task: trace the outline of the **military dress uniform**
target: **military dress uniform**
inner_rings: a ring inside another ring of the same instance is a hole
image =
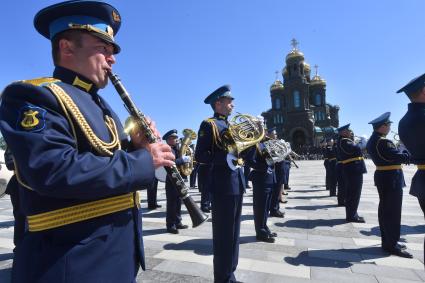
[[[267,225],[268,214],[270,209],[272,191],[276,183],[276,176],[274,171],[274,167],[267,164],[265,157],[263,154],[264,148],[264,143],[260,143],[248,151],[245,161],[252,169],[249,176],[249,180],[251,180],[253,185],[253,205],[254,221],[257,240],[272,243],[274,242],[275,233],[272,233]]]
[[[336,155],[335,148],[332,146],[328,145],[325,147],[324,154],[325,160],[326,166],[325,164],[326,174],[326,189],[330,191],[330,196],[335,196],[336,194],[336,185],[337,181],[336,172]]]
[[[181,199],[176,188],[175,188],[171,178],[167,175],[165,185],[166,197],[167,201],[166,204],[166,227],[168,232],[176,234],[179,231],[176,229],[185,229],[189,227],[182,224],[181,209]],[[177,130],[174,129],[169,131],[163,135],[162,139],[166,141],[169,137],[173,136],[177,137]],[[170,146],[173,154],[177,157],[179,150],[177,146]],[[182,158],[176,158],[176,167],[184,164]]]
[[[418,170],[415,173],[412,179],[410,190],[410,194],[416,197],[425,216],[425,146],[424,148],[425,140],[425,103],[417,102],[408,103],[408,109],[406,113],[400,121],[398,127],[398,131],[400,139],[411,155],[411,163],[416,164]],[[408,95],[423,90],[425,83],[425,73],[419,77],[415,78],[397,92],[404,92]],[[425,239],[424,241],[424,259],[425,257]]]
[[[15,246],[14,251],[16,248],[21,242],[23,238],[25,231],[25,216],[21,211],[20,206],[19,189],[19,185],[15,174],[14,173],[7,184],[5,193],[10,195],[13,210],[14,220],[14,239],[13,241]],[[8,170],[14,171],[14,166],[13,157],[9,148],[7,146],[4,156],[5,164]]]
[[[240,226],[243,195],[245,188],[245,182],[242,168],[231,170],[228,165],[226,159],[227,153],[221,142],[221,134],[229,127],[227,117],[214,112],[214,116],[203,121],[200,126],[195,154],[195,160],[201,163],[210,165],[211,175],[209,190],[211,194],[212,214],[213,244],[213,249],[214,257],[213,261],[215,282],[236,282],[234,272],[237,268],[239,253],[239,242]],[[221,97],[227,97],[232,98],[230,95],[230,89],[227,85],[218,89],[208,96],[203,102],[207,104],[212,104]]]
[[[198,171],[198,187],[201,193],[201,199],[200,203],[201,207],[201,210],[206,213],[209,213],[211,209],[211,198],[210,194],[211,178],[211,168],[212,168],[211,164],[207,164],[199,163],[198,161],[199,166]]]
[[[401,255],[407,256],[411,254],[401,253],[398,246],[398,242],[400,238],[400,230],[403,192],[402,189],[405,185],[401,164],[409,162],[410,155],[407,151],[401,152],[390,139],[386,139],[384,135],[374,130],[367,144],[367,150],[376,167],[374,178],[375,185],[377,188],[380,200],[378,208],[378,217],[381,236],[382,248],[387,251],[392,252],[397,252]],[[387,112],[368,123],[373,125],[375,130],[386,123],[390,123],[389,118],[391,113]]]
[[[341,160],[346,191],[346,199],[345,203],[346,213],[346,220],[350,222],[365,222],[362,218],[358,216],[357,211],[361,195],[363,180],[363,174],[366,173],[366,167],[365,165],[361,147],[349,138],[341,137],[339,140],[339,144]],[[339,132],[349,127],[349,123],[348,125],[338,128]]]
[[[285,170],[286,166],[283,160],[274,164],[274,168],[276,179],[276,181],[273,188],[271,197],[270,214],[268,214],[272,217],[276,217],[283,218],[284,216],[284,212],[280,211],[280,200],[281,196],[280,196],[283,192],[283,184],[286,183],[286,174]]]
[[[119,119],[105,100],[99,95],[94,83],[77,73],[59,66],[54,69],[53,77],[22,81],[11,84],[4,90],[0,107],[0,130],[13,155],[15,163],[15,172],[19,186],[21,209],[26,218],[26,232],[15,254],[12,273],[12,282],[134,282],[139,266],[145,269],[139,201],[136,189],[150,185],[154,176],[153,158],[146,149],[131,150]],[[107,35],[118,30],[120,22],[119,13],[112,6],[100,2],[72,1],[54,5],[39,12],[34,21],[37,29],[48,38],[53,38],[56,32],[74,27],[106,39]],[[94,24],[93,17],[99,22],[96,29],[88,29]],[[114,42],[111,35],[107,40]],[[120,50],[116,44],[115,53]]]
[[[336,156],[336,171],[337,191],[337,200],[338,206],[345,206],[346,196],[347,191],[345,186],[346,186],[344,179],[343,169],[343,165],[341,161],[341,153],[340,155],[341,150],[339,146],[341,138],[343,137],[339,136],[336,139],[335,145],[334,145]]]

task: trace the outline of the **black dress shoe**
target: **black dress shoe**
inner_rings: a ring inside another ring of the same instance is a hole
[[[269,236],[273,238],[277,237],[277,233],[273,232],[271,232],[270,231]]]
[[[284,218],[284,213],[278,210],[276,211],[270,212],[270,217],[273,217]]]
[[[361,223],[365,223],[365,221],[363,217],[362,217],[359,216],[355,217],[351,219],[348,219],[345,221],[350,222]]]
[[[288,202],[287,200],[280,200],[279,202],[284,204]]]
[[[407,249],[406,245],[401,243],[397,243],[396,246],[397,247],[403,250]]]
[[[153,206],[148,206],[149,211],[150,210],[153,210],[157,208],[161,208],[162,206],[157,204]]]
[[[187,229],[188,227],[188,225],[184,225],[181,223],[180,223],[176,225],[176,228],[179,229]]]
[[[408,252],[404,250],[397,247],[393,248],[383,248],[384,250],[393,255],[394,255],[405,258],[413,258],[413,256]]]
[[[174,227],[169,227],[167,228],[167,232],[173,234],[178,234],[179,232],[177,228],[173,226]]]
[[[204,207],[200,209],[205,213],[210,213],[210,209],[206,208],[205,209]]]
[[[284,192],[281,194],[285,195],[288,195],[288,192]]]
[[[264,235],[266,236],[256,236],[256,239],[259,241],[261,241],[269,243],[274,243],[275,241],[275,239],[269,235]]]

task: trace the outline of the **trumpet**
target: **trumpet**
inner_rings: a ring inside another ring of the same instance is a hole
[[[169,178],[178,192],[179,196],[183,201],[191,218],[193,227],[197,227],[206,221],[209,218],[200,209],[189,194],[188,189],[175,164],[170,167],[165,167],[165,169]],[[129,94],[120,80],[119,77],[111,72],[107,72],[108,76],[124,103],[125,107],[130,114],[133,122],[145,133],[146,137],[150,143],[156,143],[157,139],[150,127],[144,114],[136,107]]]

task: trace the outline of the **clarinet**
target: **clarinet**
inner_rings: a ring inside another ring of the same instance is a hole
[[[176,189],[179,195],[186,207],[191,218],[193,227],[197,227],[203,223],[208,219],[208,216],[204,214],[196,204],[193,199],[189,194],[188,189],[175,164],[170,167],[164,167],[167,173],[167,175]],[[125,107],[135,122],[144,133],[150,144],[157,142],[157,138],[154,134],[147,121],[146,117],[136,106],[118,76],[108,71],[108,76],[124,103]]]

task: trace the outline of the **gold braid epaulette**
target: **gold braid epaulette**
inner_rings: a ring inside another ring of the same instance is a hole
[[[73,119],[80,128],[87,139],[96,152],[104,156],[112,156],[114,151],[121,148],[119,137],[117,130],[116,125],[113,119],[105,114],[105,122],[108,129],[111,135],[112,139],[110,143],[105,142],[98,137],[94,132],[75,103],[69,95],[58,85],[54,83],[51,83],[44,86],[51,91],[57,99],[64,111],[67,116],[71,115]],[[74,126],[72,124],[74,135],[76,138]]]
[[[45,84],[59,82],[60,80],[50,77],[41,77],[39,78],[27,80],[26,80],[17,81],[23,83],[31,84],[35,86],[41,86]]]
[[[221,140],[219,131],[214,119],[213,118],[209,118],[204,121],[210,124],[212,128],[213,140],[214,144],[220,149],[223,149],[222,141]]]

